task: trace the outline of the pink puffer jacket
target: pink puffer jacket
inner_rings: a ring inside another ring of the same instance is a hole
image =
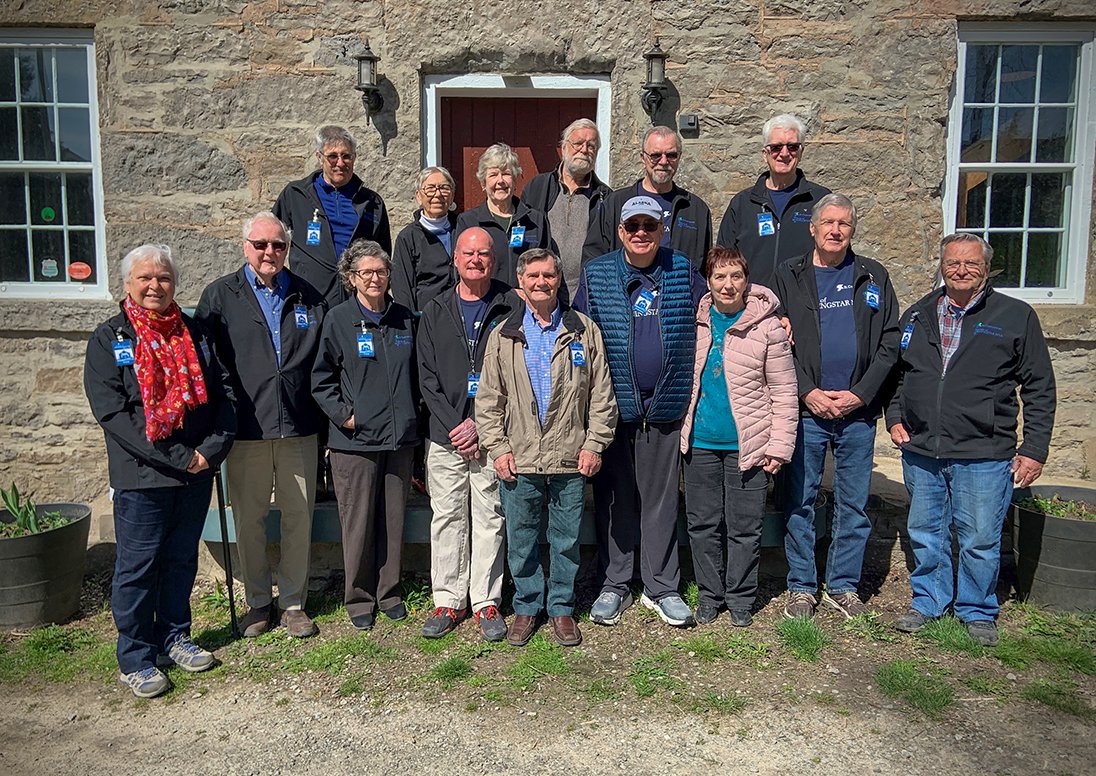
[[[799,412],[798,393],[791,348],[784,330],[775,314],[780,304],[774,293],[764,286],[750,284],[747,289],[745,311],[728,331],[724,341],[724,370],[731,407],[739,438],[739,464],[742,471],[761,464],[766,456],[790,461],[795,445]],[[711,315],[712,298],[710,291],[701,300],[697,315],[697,341],[691,401],[681,430],[681,452],[688,452],[694,415],[698,401],[701,375],[712,344]]]

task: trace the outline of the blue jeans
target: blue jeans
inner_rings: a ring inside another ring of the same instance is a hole
[[[539,541],[544,500],[548,501],[548,520],[547,535],[550,551],[550,563],[547,600],[547,614],[551,617],[573,615],[575,603],[574,585],[580,561],[579,532],[583,512],[585,477],[576,473],[561,475],[518,475],[514,482],[500,481],[502,504],[505,512],[508,564],[516,587],[512,605],[517,615],[536,616],[545,610],[545,588]]]
[[[116,491],[114,497],[114,520],[116,539],[116,560],[112,586],[111,609],[118,632],[117,659],[122,673],[130,673],[154,666],[157,655],[166,652],[177,639],[190,634],[191,617],[190,598],[198,564],[198,545],[210,501],[212,479],[182,486]]]
[[[871,524],[866,512],[872,470],[876,424],[872,421],[839,419],[827,420],[806,416],[800,418],[795,449],[787,470],[785,553],[789,567],[787,590],[818,595],[818,577],[815,555],[815,504],[822,478],[827,448],[832,448],[835,467],[833,478],[834,499],[830,546],[826,566],[826,590],[833,594],[857,591]]]
[[[928,618],[944,615],[954,598],[954,615],[964,622],[994,620],[1000,608],[995,594],[999,570],[1002,526],[1013,492],[1011,460],[987,460],[936,459],[904,450],[902,455],[904,480],[911,498],[907,529],[915,560],[915,568],[911,575],[912,607]],[[958,584],[953,570],[951,529],[954,524],[958,536],[959,552]]]

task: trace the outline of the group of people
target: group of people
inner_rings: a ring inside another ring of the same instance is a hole
[[[518,157],[504,143],[488,147],[478,163],[485,204],[455,216],[453,177],[441,166],[422,170],[415,185],[419,209],[392,245],[385,202],[355,174],[356,145],[346,129],[325,125],[316,136],[317,172],[288,185],[273,206],[242,224],[243,266],[205,288],[192,320],[174,302],[178,270],[167,246],[143,245],[124,257],[122,311],[99,327],[88,344],[84,384],[94,415],[104,429],[115,508],[117,559],[112,593],[121,681],[140,697],[157,696],[171,686],[162,666],[205,671],[215,658],[191,641],[189,598],[214,470],[225,462],[248,610],[240,623],[247,638],[279,625],[300,639],[318,632],[305,610],[318,462],[329,456],[341,525],[347,615],[358,630],[407,616],[399,585],[404,513],[416,447],[424,444],[429,499],[433,608],[422,635],[439,639],[471,617],[484,639],[522,646],[546,623],[561,646],[580,644],[575,594],[586,480],[592,479],[599,586],[589,620],[611,627],[633,603],[633,579],[642,582],[640,602],[673,627],[710,623],[725,609],[733,626],[749,627],[756,598],[763,510],[773,475],[786,518],[787,617],[812,617],[820,604],[852,617],[867,611],[857,589],[871,525],[866,513],[878,419],[900,449],[911,501],[908,530],[914,556],[911,609],[895,625],[910,633],[952,609],[979,643],[995,644],[1000,531],[1012,488],[1033,483],[1046,460],[1055,408],[1054,378],[1047,346],[1032,308],[988,285],[993,249],[977,235],[957,232],[941,241],[938,287],[901,315],[886,267],[852,249],[858,214],[851,199],[807,180],[800,168],[806,132],[797,117],[780,114],[762,128],[764,173],[727,206],[714,247],[708,205],[674,182],[684,148],[675,130],[654,126],[641,140],[642,178],[612,191],[593,172],[601,135],[585,118],[562,130],[559,167],[533,178],[517,197]],[[833,513],[824,577],[819,579],[815,506],[828,452],[833,458]],[[677,525],[683,473],[688,535],[700,599],[695,612],[682,599]],[[265,531],[272,493],[281,515],[279,554],[273,559]],[[505,568],[515,585],[510,623],[500,611]],[[959,538],[958,585],[951,561],[951,528]],[[1018,387],[1023,406],[1023,443],[1017,447]],[[541,537],[549,547],[547,573],[542,565]]]

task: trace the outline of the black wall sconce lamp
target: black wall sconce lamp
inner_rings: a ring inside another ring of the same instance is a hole
[[[383,108],[384,101],[377,83],[377,64],[381,58],[372,52],[367,39],[363,52],[354,56],[357,61],[358,69],[356,89],[362,93],[362,101],[366,114],[367,122]]]
[[[657,36],[653,48],[642,56],[646,61],[646,82],[641,89],[641,99],[644,110],[652,120],[662,105],[668,92],[665,76],[665,65],[668,55],[661,48]]]

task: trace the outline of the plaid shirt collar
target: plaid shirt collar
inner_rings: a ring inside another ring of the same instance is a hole
[[[960,343],[962,330],[962,319],[969,310],[981,301],[985,294],[985,287],[979,293],[975,295],[967,305],[963,307],[955,306],[949,299],[945,289],[937,305],[937,311],[939,323],[944,371],[946,371],[950,360],[958,348]]]

